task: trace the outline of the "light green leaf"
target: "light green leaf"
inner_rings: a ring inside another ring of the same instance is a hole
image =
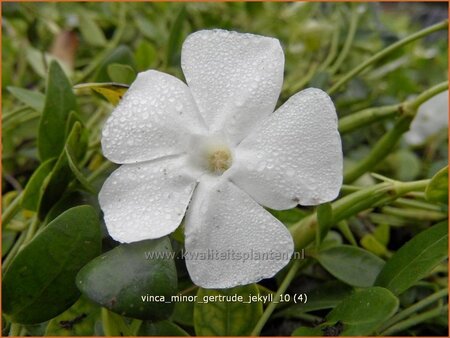
[[[19,100],[31,108],[39,112],[42,112],[44,108],[45,95],[39,92],[21,88],[9,86],[7,90]]]
[[[82,36],[85,41],[91,46],[100,47],[104,46],[107,42],[102,30],[99,27],[95,21],[88,12],[82,10],[79,16],[79,28]]]
[[[372,286],[377,276],[384,264],[383,260],[371,253],[358,247],[346,245],[339,245],[319,252],[315,257],[319,262],[327,271],[340,280],[350,285],[360,287],[365,287]]]
[[[100,315],[100,307],[90,301],[82,296],[77,302],[64,312],[51,320],[48,324],[45,334],[47,336],[91,336],[95,335],[95,323]]]
[[[447,166],[436,173],[426,188],[425,192],[425,196],[428,201],[433,202],[437,202],[442,203],[446,205],[448,204],[448,166]]]
[[[53,61],[50,66],[48,77],[46,96],[44,109],[40,120],[38,134],[38,148],[41,161],[45,161],[48,159],[59,156],[64,146],[66,136],[65,132],[66,122],[71,111],[75,111],[77,107],[75,97],[72,91],[72,86],[57,62]]]
[[[198,336],[242,336],[249,335],[262,314],[262,303],[258,302],[254,302],[246,304],[239,302],[230,302],[220,301],[222,302],[195,303],[194,308],[194,321],[195,331]],[[245,300],[248,300],[249,294],[258,295],[258,290],[255,284],[227,289],[216,290],[200,288],[197,293],[198,301],[203,301],[203,297],[220,296],[231,296],[236,294],[243,296]]]
[[[448,222],[445,221],[437,224],[415,236],[398,250],[387,262],[376,279],[376,285],[382,286],[390,290],[395,294],[401,294],[415,283],[426,276],[431,270],[448,256]]]
[[[322,331],[326,331],[331,326],[335,326],[340,322],[342,325],[342,329],[341,336],[362,336],[371,335],[375,333],[377,329],[397,311],[399,302],[397,298],[388,290],[380,287],[370,287],[356,292],[344,300],[339,304],[327,315],[325,323],[321,324]]]
[[[113,82],[126,84],[130,84],[134,81],[136,77],[136,73],[132,67],[128,65],[124,65],[116,63],[114,63],[107,66],[107,72],[110,78]]]
[[[177,289],[177,276],[174,261],[169,258],[172,251],[169,239],[165,237],[160,239],[142,241],[129,244],[122,244],[98,257],[84,267],[77,276],[77,285],[82,292],[93,301],[114,312],[129,317],[149,320],[154,319],[164,319],[171,315],[174,304],[170,302]],[[168,256],[161,258],[147,258],[150,252]],[[144,298],[148,295],[156,298]]]
[[[100,253],[101,245],[101,237],[98,216],[90,206],[80,206],[68,210],[46,226],[44,230],[19,252],[5,273],[2,286],[3,294],[3,310],[10,320],[17,323],[30,324],[43,322],[56,316],[68,308],[76,301],[80,294],[75,284],[75,277],[80,268]]]

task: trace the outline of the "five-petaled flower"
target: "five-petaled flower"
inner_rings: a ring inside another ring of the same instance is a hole
[[[170,75],[152,70],[140,73],[103,128],[102,145],[104,154],[109,160],[122,165],[105,182],[98,198],[110,236],[120,242],[132,242],[162,237],[174,231],[185,217],[185,232],[186,264],[193,283],[206,288],[225,288],[252,283],[271,277],[287,264],[294,249],[293,240],[287,228],[261,206],[281,210],[301,205],[317,205],[336,198],[342,183],[342,150],[335,109],[329,95],[318,89],[306,89],[294,95],[273,113],[283,83],[284,55],[278,39],[221,30],[204,30],[191,34],[183,44],[181,65],[188,85]],[[215,252],[234,252],[236,259],[197,259],[211,250]],[[238,259],[251,251],[253,259]]]

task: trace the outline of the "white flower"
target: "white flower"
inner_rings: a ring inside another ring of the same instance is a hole
[[[439,132],[448,128],[448,104],[449,94],[448,90],[431,98],[420,106],[408,132],[404,134],[405,141],[411,145],[416,146],[424,144],[429,138]]]
[[[318,89],[309,89],[299,92],[273,113],[283,81],[284,55],[278,39],[219,30],[193,32],[185,41],[182,50],[182,68],[188,85],[172,76],[152,70],[140,73],[104,126],[102,141],[104,155],[111,161],[122,164],[106,181],[98,197],[109,233],[118,242],[131,242],[166,236],[178,227],[188,206],[185,221],[185,240],[187,269],[194,283],[205,288],[225,288],[252,283],[271,277],[287,264],[293,252],[293,240],[287,228],[260,205],[275,209],[289,209],[298,205],[315,205],[335,199],[342,184],[342,152],[335,108],[327,94]]]

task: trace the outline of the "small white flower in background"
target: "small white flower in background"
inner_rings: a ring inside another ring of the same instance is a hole
[[[328,95],[319,89],[307,89],[296,94],[273,113],[283,83],[284,55],[278,39],[219,30],[193,32],[184,42],[181,62],[187,85],[175,77],[153,70],[140,73],[104,126],[102,140],[103,154],[112,161],[123,165],[106,180],[98,197],[109,233],[118,242],[131,242],[162,237],[174,231],[179,225],[185,213],[185,243],[187,268],[194,283],[205,288],[225,288],[252,283],[273,276],[288,263],[295,247],[288,229],[261,206],[280,210],[302,205],[315,205],[336,199],[342,183],[342,153],[335,108]],[[242,259],[251,252],[251,258]]]
[[[409,144],[415,146],[422,145],[432,136],[443,130],[448,129],[448,106],[449,94],[448,90],[431,98],[420,106],[408,132],[404,134],[405,141]]]

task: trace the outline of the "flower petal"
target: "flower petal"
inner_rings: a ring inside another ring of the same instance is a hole
[[[286,227],[232,183],[225,179],[205,179],[199,183],[186,216],[185,227],[186,265],[192,280],[196,284],[205,288],[227,288],[257,282],[262,279],[272,277],[288,263],[293,252],[293,240]]]
[[[104,219],[110,236],[117,241],[126,243],[149,239],[158,238],[168,234],[177,228],[183,217],[196,183],[195,178],[186,171],[186,159],[181,156],[168,158],[137,164],[125,164],[115,171],[111,175],[105,182],[99,194],[99,202],[104,214]]]
[[[282,86],[284,65],[284,55],[278,39],[249,34],[243,34],[222,30],[202,30],[189,35],[183,45],[181,60],[183,72],[201,113],[212,132],[223,131],[227,134],[231,142],[236,144],[246,136],[257,122],[273,112]]]
[[[164,156],[184,153],[186,134],[191,133],[197,133],[202,130],[202,125],[198,111],[189,89],[181,80],[167,74],[151,70],[139,74],[117,107],[107,121],[103,129],[102,138],[103,155],[112,161],[118,163],[134,163],[153,159]]]
[[[293,96],[239,145],[235,152],[235,162],[229,172],[230,179],[254,198],[259,203],[274,209],[288,209],[294,207],[298,204],[305,205],[317,205],[335,199],[339,192],[342,182],[343,159],[341,141],[337,128],[337,117],[333,103],[326,93],[318,89],[311,88],[301,91]]]

